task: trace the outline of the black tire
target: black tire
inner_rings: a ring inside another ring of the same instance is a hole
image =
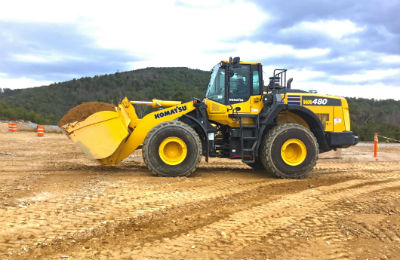
[[[197,133],[188,125],[179,121],[169,121],[160,124],[153,128],[147,135],[144,142],[142,152],[144,161],[151,172],[156,176],[169,177],[188,176],[196,170],[201,159],[201,155],[202,147],[200,139]],[[183,161],[175,165],[171,165],[167,163],[160,157],[159,148],[162,142],[169,137],[177,137],[185,143],[187,150],[187,154]]]
[[[265,137],[263,141],[261,156],[261,161],[267,171],[280,178],[285,178],[298,179],[307,177],[314,167],[318,158],[318,153],[319,153],[317,140],[311,131],[301,125],[295,124],[282,124],[284,125],[279,125],[271,129]],[[285,142],[290,139],[296,139],[301,141],[305,145],[306,155],[304,159],[300,164],[293,166],[285,162],[282,156],[281,149]]]

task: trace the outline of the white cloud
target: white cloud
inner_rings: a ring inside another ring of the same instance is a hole
[[[349,84],[334,84],[320,79],[326,77],[328,80],[328,76],[325,72],[319,71],[315,71],[304,69],[299,70],[289,70],[287,73],[287,78],[293,77],[294,79],[292,84],[292,88],[306,90],[304,91],[316,90],[318,93],[346,97],[356,97],[380,99],[391,99],[400,100],[400,88],[399,86],[384,84],[379,82],[371,84],[359,84],[354,80],[348,80]],[[373,75],[377,71],[373,72],[369,71],[361,75],[365,76],[369,73]],[[353,75],[348,78],[350,79],[357,78],[357,75]],[[341,77],[339,76],[331,76],[334,77]],[[361,83],[361,78],[358,78]],[[384,76],[381,73],[380,76]]]
[[[100,10],[101,15],[93,16],[87,24],[87,30],[96,40],[99,45],[104,48],[123,49],[144,60],[135,64],[135,68],[145,66],[186,66],[207,69],[211,66],[210,60],[219,61],[221,57],[216,60],[215,49],[220,46],[220,50],[230,50],[230,45],[225,42],[236,37],[249,36],[259,28],[268,17],[254,4],[241,1],[222,1],[219,6],[211,2],[209,6],[203,3],[200,8],[190,8],[183,6],[176,6],[170,1],[159,1],[154,9],[155,3],[150,1],[142,1],[140,5],[127,5],[115,16],[104,19],[109,10]],[[226,17],[236,17],[233,19],[226,19]]]
[[[293,77],[295,80],[295,82],[306,82],[312,80],[316,78],[326,77],[327,76],[325,72],[319,71],[315,71],[307,69],[292,69],[294,70],[290,70],[286,73],[288,74],[288,78]]]
[[[318,93],[338,96],[349,97],[360,97],[364,98],[385,99],[391,99],[400,100],[400,88],[397,86],[380,83],[365,85],[354,84],[342,85],[336,85],[324,82],[315,82],[311,81],[309,82],[300,82],[296,85],[294,85],[294,88],[298,88],[306,90],[317,90]]]
[[[383,56],[380,58],[383,63],[390,63],[388,64],[396,63],[400,63],[400,55],[385,55],[387,56]]]
[[[44,0],[26,1],[17,0],[8,2],[0,10],[0,20],[7,21],[13,21],[76,24],[82,34],[91,36],[100,48],[125,50],[143,61],[135,64],[135,68],[140,65],[153,66],[185,66],[201,68],[210,68],[209,60],[217,55],[209,54],[215,51],[215,47],[225,41],[238,37],[248,36],[255,32],[268,18],[267,14],[253,3],[237,0],[233,1],[221,0],[213,1],[209,0],[196,2],[192,1],[155,0],[141,1],[116,0],[112,2],[108,1],[79,0],[61,1]],[[25,56],[30,60],[39,62],[45,58],[35,57],[30,53],[22,53],[21,57]]]
[[[49,53],[45,52],[47,53],[31,54],[16,54],[12,55],[13,59],[17,61],[23,62],[42,63],[53,63],[68,60],[75,60],[84,61],[85,59],[81,57],[66,55],[54,53]]]
[[[151,67],[183,66],[207,70],[222,59],[226,59],[230,56],[239,56],[246,61],[258,61],[289,56],[301,59],[309,59],[320,58],[321,64],[331,51],[329,47],[296,49],[289,45],[257,41],[253,42],[234,40],[255,34],[274,15],[266,13],[255,4],[242,0],[207,0],[201,1],[179,0],[155,0],[141,1],[116,0],[111,2],[103,0],[96,1],[92,0],[79,1],[75,0],[64,1],[44,0],[14,0],[2,5],[0,9],[0,21],[36,23],[58,23],[76,25],[82,34],[92,37],[97,47],[121,50],[138,57],[139,61],[130,62],[131,69]],[[328,93],[345,96],[358,96],[380,98],[388,98],[399,97],[400,87],[377,84],[365,86],[358,83],[373,80],[379,80],[400,74],[399,68],[384,70],[368,70],[349,75],[328,75],[324,72],[301,69],[288,71],[288,77],[294,77],[293,88],[315,89],[322,93]],[[349,20],[332,20],[306,21],[300,22],[289,28],[283,29],[279,33],[299,35],[305,31],[325,35],[334,40],[348,41],[355,34],[367,29]],[[62,53],[37,52],[33,48],[32,53],[19,52],[12,57],[17,61],[40,63],[63,61],[67,59],[80,60],[80,57],[72,57]],[[0,87],[17,88],[40,86],[53,83],[49,81],[36,80],[26,77],[13,78],[0,72]],[[347,63],[354,65],[362,65],[370,59],[371,53],[360,50],[349,55],[332,59],[326,62]],[[400,64],[400,55],[387,55],[380,58],[380,62],[387,64]],[[324,77],[350,83],[345,86],[336,86],[320,80]],[[266,80],[273,70],[274,66],[264,66]],[[13,34],[3,32],[2,36],[13,40]],[[85,75],[73,75],[77,78]]]
[[[289,28],[284,28],[286,29],[281,30],[281,33],[288,34],[297,34],[305,31],[318,33],[320,34],[324,34],[336,39],[340,39],[346,36],[359,32],[363,31],[366,27],[361,27],[356,25],[356,24],[349,20],[321,20],[319,21],[314,21],[312,22],[308,21],[304,21],[297,24]]]
[[[194,68],[209,69],[221,59],[227,59],[230,55],[230,44],[224,44],[224,42],[238,37],[249,36],[259,29],[262,24],[268,19],[268,15],[255,4],[239,0],[230,1],[224,0],[213,1],[209,0],[200,2],[164,0],[137,1],[118,0],[112,1],[82,1],[74,0],[58,2],[50,0],[22,1],[8,1],[0,10],[0,21],[7,21],[37,23],[62,23],[76,26],[82,34],[91,37],[97,46],[93,47],[108,49],[117,49],[137,57],[138,62],[131,62],[131,69],[165,66],[184,66]],[[31,53],[18,53],[13,56],[18,61],[28,61],[37,63],[54,62],[61,60],[77,58],[63,55],[62,53],[37,53],[33,49]],[[215,47],[219,45],[220,51],[216,51]],[[240,54],[246,56],[245,52]]]
[[[23,88],[35,87],[48,85],[54,82],[51,81],[41,80],[36,80],[29,78],[25,77],[13,78],[8,78],[6,74],[2,73],[1,75],[0,73],[0,88],[8,88],[12,89]]]
[[[369,65],[374,58],[379,55],[379,53],[375,53],[362,51],[354,51],[349,54],[344,54],[341,56],[337,57],[318,61],[319,64],[329,64],[336,63],[336,66],[340,67],[340,64],[344,64],[349,65],[356,67],[361,67]]]
[[[400,75],[400,69],[385,69],[387,70],[381,69],[377,69],[375,70],[366,70],[359,73],[350,74],[346,75],[335,75],[330,77],[333,79],[349,82],[362,82],[376,80],[381,80],[391,76],[398,75]]]
[[[2,4],[2,8],[0,8],[0,20],[22,22],[45,23],[70,23],[75,22],[80,17],[84,17],[86,12],[91,5],[92,13],[96,8],[95,1],[81,1],[81,3],[75,0],[67,1],[37,0],[33,1],[27,0],[13,0]]]
[[[289,45],[277,44],[267,43],[258,41],[258,42],[243,41],[243,42],[228,44],[224,44],[228,49],[232,49],[234,54],[241,55],[249,59],[253,59],[255,61],[272,57],[293,56],[299,58],[312,58],[326,55],[330,52],[330,48],[319,48],[299,49],[295,49]]]

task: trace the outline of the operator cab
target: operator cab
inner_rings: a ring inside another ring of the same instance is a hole
[[[222,61],[213,68],[212,71],[210,80],[206,94],[206,98],[225,105],[246,102],[252,96],[257,95],[261,95],[263,90],[262,88],[263,84],[262,75],[262,63],[252,63],[240,62],[240,58],[237,57],[229,61]]]

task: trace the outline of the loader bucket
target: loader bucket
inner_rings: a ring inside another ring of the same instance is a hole
[[[121,143],[129,134],[128,127],[130,120],[125,111],[122,109],[114,107],[116,111],[105,111],[95,112],[82,121],[77,121],[61,126],[71,140],[79,146],[81,150],[91,158],[96,159],[102,159],[110,156],[117,150]],[[82,104],[75,109],[75,111],[82,110]],[[72,113],[71,111],[66,114]]]

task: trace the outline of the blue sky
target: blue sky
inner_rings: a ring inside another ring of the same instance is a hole
[[[363,1],[331,0],[272,1],[266,0],[242,1],[213,0],[193,1],[186,0],[108,1],[53,1],[47,0],[25,1],[14,0],[3,3],[0,12],[0,88],[23,88],[40,86],[81,77],[106,74],[148,67],[162,67],[177,66],[208,70],[221,59],[226,59],[230,56],[239,56],[246,61],[261,61],[264,65],[265,78],[269,76],[275,67],[289,68],[288,76],[294,78],[293,87],[342,96],[352,96],[383,99],[388,98],[400,99],[400,3],[396,0]]]

